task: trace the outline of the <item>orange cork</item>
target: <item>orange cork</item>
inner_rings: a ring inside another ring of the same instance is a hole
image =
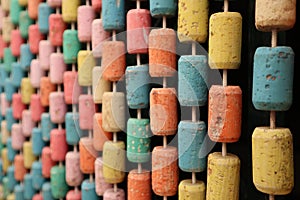
[[[172,29],[168,29],[164,28],[166,29],[155,29],[150,32],[149,39],[149,74],[153,77],[170,77],[174,75],[176,71],[176,65],[177,61],[176,56],[176,34],[174,30]]]
[[[49,172],[51,172],[51,168],[56,164],[56,162],[52,160],[51,155],[51,150],[49,146],[47,146],[43,148],[42,153],[42,158],[41,156],[42,164],[42,173],[43,177],[48,178],[50,178],[51,173]]]
[[[155,194],[161,196],[174,196],[177,192],[179,175],[179,171],[177,162],[178,156],[178,152],[176,147],[169,146],[165,148],[161,146],[157,146],[153,149],[152,156],[152,188]]]
[[[17,181],[23,181],[24,179],[24,177],[27,172],[27,171],[24,165],[24,159],[23,155],[19,154],[15,156],[14,161],[15,170],[14,172],[14,176]]]
[[[149,171],[144,170],[140,173],[139,174],[138,170],[134,169],[135,170],[130,171],[128,177],[128,200],[142,199],[145,200],[151,200],[151,184],[150,179],[151,181],[151,176]]]
[[[241,126],[242,104],[242,92],[239,86],[226,86],[226,87],[214,85],[209,89],[209,102],[208,125],[208,133],[211,140],[217,142],[224,142],[229,143],[238,141],[241,133]]]
[[[30,18],[34,20],[37,20],[38,16],[38,8],[39,4],[43,1],[41,0],[29,0],[28,3],[28,13]]]
[[[153,88],[150,93],[150,123],[151,129],[154,135],[172,135],[176,133],[177,129],[178,120],[177,115],[177,105],[176,90],[173,88]]]
[[[102,57],[102,66],[104,70],[102,75],[105,80],[112,81],[118,81],[122,78],[125,73],[126,64],[125,51],[125,46],[124,42],[120,41],[106,41],[105,43],[104,41],[102,48],[103,48]]]
[[[40,81],[40,98],[42,106],[49,106],[49,97],[50,93],[56,91],[56,85],[51,83],[50,78],[48,77],[42,77]]]
[[[94,163],[97,157],[97,152],[94,148],[93,146],[93,142],[92,138],[84,137],[82,138],[81,138],[79,143],[80,159],[80,171],[81,169],[82,173],[89,174],[94,173]]]
[[[93,132],[93,147],[98,151],[103,151],[103,146],[106,141],[111,140],[112,140],[112,134],[111,132],[107,132],[103,130],[102,125],[102,113],[97,113],[94,115]]]

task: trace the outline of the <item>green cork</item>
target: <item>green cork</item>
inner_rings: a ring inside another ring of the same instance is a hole
[[[11,20],[14,25],[18,25],[19,23],[19,19],[20,13],[23,9],[23,7],[19,4],[18,0],[10,0],[10,16]]]
[[[5,47],[7,48],[4,48],[4,69],[8,72],[10,72],[12,68],[12,63],[16,61],[17,60],[16,57],[14,57],[10,48],[9,47]]]
[[[51,168],[51,188],[52,196],[56,199],[60,199],[65,197],[69,189],[65,179],[65,166],[55,166]]]
[[[28,11],[24,10],[26,11],[21,11],[19,15],[19,27],[22,38],[27,39],[28,37],[28,30],[30,25],[34,23],[34,22],[29,16]]]
[[[64,56],[64,60],[66,64],[72,64],[77,62],[77,55],[79,51],[81,48],[81,44],[78,38],[78,31],[76,30],[65,30],[63,34],[63,46]]]

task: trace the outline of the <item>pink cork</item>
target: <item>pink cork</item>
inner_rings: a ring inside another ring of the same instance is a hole
[[[31,61],[30,70],[30,80],[31,84],[34,88],[38,88],[40,87],[40,83],[41,77],[43,77],[45,74],[44,70],[41,69],[39,60],[38,59],[34,59]]]
[[[22,118],[22,114],[23,110],[27,109],[26,108],[26,105],[22,103],[22,98],[20,93],[14,93],[12,97],[12,103],[13,113],[13,117],[16,119],[20,119]]]
[[[49,70],[50,62],[50,58],[49,60],[50,55],[54,52],[55,49],[54,48],[51,44],[49,40],[41,40],[39,44],[39,55],[40,65],[41,69],[45,70]]]
[[[78,76],[76,71],[66,71],[64,74],[64,82],[63,80],[64,86],[64,96],[66,104],[78,104],[79,99],[79,95],[80,95],[82,90],[78,83]]]
[[[102,125],[102,113],[96,113],[94,114],[93,131],[93,144],[94,148],[98,151],[103,151],[103,146],[106,141],[111,140],[112,140],[112,134],[111,132],[107,132],[103,130]]]
[[[94,19],[92,23],[92,44],[93,56],[96,57],[101,57],[102,55],[102,43],[110,38],[110,34],[109,32],[104,30],[103,27],[102,23],[102,19]]]
[[[52,123],[63,123],[65,119],[65,116],[67,109],[64,99],[64,93],[62,92],[51,92],[49,96],[49,109]]]
[[[57,7],[61,7],[62,5],[62,0],[47,0],[48,5],[55,8]]]
[[[15,29],[11,31],[11,39],[10,46],[12,54],[17,57],[20,56],[20,46],[24,43],[24,39],[22,38],[21,33],[19,29]]]
[[[79,152],[68,152],[66,155],[65,166],[66,164],[66,176],[65,174],[66,181],[69,186],[74,186],[72,187],[80,186],[81,183],[83,179],[83,175],[80,169],[80,156]]]
[[[51,159],[55,161],[63,161],[65,160],[65,156],[68,150],[68,146],[66,142],[66,133],[64,129],[52,129],[50,133],[50,143],[51,155]]]
[[[61,14],[51,14],[49,17],[49,37],[50,41],[53,46],[62,46],[63,42],[63,33],[67,27],[65,22],[64,22]]]
[[[39,52],[39,45],[40,41],[45,39],[45,37],[39,30],[39,28],[37,24],[33,24],[29,26],[28,35],[28,39],[30,50],[33,54],[38,54]]]
[[[79,98],[79,127],[84,130],[92,130],[93,128],[93,117],[95,113],[95,106],[92,95],[80,95]]]
[[[47,146],[43,148],[42,153],[42,175],[46,178],[50,178],[50,174],[51,174],[50,172],[52,167],[57,163],[51,159],[51,150],[49,146]]]
[[[91,6],[83,5],[78,7],[77,24],[78,22],[78,37],[79,41],[84,42],[90,42],[91,40],[92,32],[91,34],[92,26],[92,21],[93,21],[95,17],[95,13],[92,7]]]
[[[5,116],[6,114],[6,109],[10,106],[8,101],[7,101],[5,93],[1,93],[0,99],[1,107],[1,112],[2,116]]]
[[[104,192],[108,189],[112,188],[114,186],[111,184],[107,183],[104,181],[103,172],[103,162],[102,157],[98,157],[95,161],[95,190],[98,196],[103,196]]]
[[[77,190],[78,191],[73,190],[69,190],[69,191],[66,196],[66,200],[81,200],[81,191]]]
[[[4,48],[8,46],[7,44],[3,39],[2,35],[0,35],[0,58],[2,59],[4,56]]]
[[[22,113],[22,131],[24,136],[26,137],[30,137],[31,135],[32,130],[35,126],[35,124],[33,120],[32,119],[31,114],[31,110],[24,110]]]
[[[32,200],[43,200],[43,197],[41,193],[37,193],[39,194],[35,194],[32,198]]]
[[[11,138],[12,136],[12,148],[15,150],[21,150],[23,147],[23,143],[25,140],[25,138],[22,132],[22,125],[18,123],[16,123],[12,125]]]
[[[32,94],[31,97],[30,107],[32,116],[32,120],[35,122],[37,122],[41,120],[41,116],[42,114],[45,110],[46,109],[42,106],[41,102],[41,98],[40,94]]]
[[[56,84],[61,84],[63,83],[63,79],[64,71],[65,73],[67,67],[65,63],[63,58],[63,54],[61,53],[52,53],[50,57],[50,75],[49,73],[51,83]]]
[[[103,197],[104,200],[125,200],[125,193],[123,189],[118,188],[116,192],[115,193],[114,189],[107,189],[104,194]]]

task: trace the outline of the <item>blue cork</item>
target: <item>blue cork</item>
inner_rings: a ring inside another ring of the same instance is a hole
[[[2,182],[2,180],[4,176],[3,171],[3,164],[1,159],[0,161],[0,185]],[[0,137],[0,139],[1,139],[1,138]]]
[[[13,112],[12,107],[10,107],[6,109],[6,116],[5,114],[7,125],[7,129],[10,133],[12,129],[12,125],[17,122],[16,121],[16,120],[13,116]]]
[[[256,51],[254,57],[253,84],[252,97],[252,101],[254,106],[257,110],[270,111],[286,111],[290,108],[292,104],[293,94],[293,84],[294,62],[294,53],[292,48],[284,46],[273,47],[275,48],[267,47],[259,47]]]
[[[6,95],[6,100],[10,102],[12,101],[12,97],[13,95],[17,90],[17,89],[13,84],[12,80],[10,78],[6,78],[5,80],[4,91]]]
[[[24,200],[24,186],[20,184],[17,184],[14,189],[15,199],[16,200]]]
[[[33,187],[32,180],[33,179],[31,174],[27,173],[24,178],[24,199],[27,200],[31,200],[34,195],[36,191]]]
[[[65,114],[65,122],[66,136],[66,140],[69,145],[78,145],[80,138],[83,134],[83,132],[80,128],[79,125],[79,113],[75,113],[69,112]]]
[[[19,87],[21,86],[21,82],[22,78],[26,77],[25,76],[25,74],[22,68],[21,69],[21,64],[19,62],[15,62],[13,63],[12,63],[11,80],[14,87]]]
[[[42,154],[42,150],[45,145],[46,145],[44,141],[43,142],[42,131],[40,128],[36,128],[36,127],[32,129],[32,150],[34,155],[36,156],[40,156]]]
[[[176,0],[150,0],[150,12],[152,17],[172,16],[174,16],[176,13],[177,5]]]
[[[148,119],[140,119],[130,118],[127,123],[127,157],[130,162],[140,163],[144,163],[149,161],[150,157],[150,147],[151,137],[152,135],[150,129],[150,120]]]
[[[179,165],[180,169],[186,172],[203,172],[206,168],[206,157],[200,157],[199,154],[200,150],[201,150],[204,139],[207,134],[206,126],[204,122],[202,121],[195,122],[189,121],[182,121],[179,123],[178,130],[178,147],[179,161]]]
[[[32,165],[31,173],[32,175],[32,187],[36,190],[41,190],[44,182],[45,182],[45,179],[42,174],[42,165],[41,161],[35,161]]]
[[[84,180],[81,185],[81,195],[82,199],[94,200],[98,200],[99,198],[96,193],[95,188],[95,182],[91,182],[88,180]]]
[[[81,44],[78,38],[78,31],[76,30],[65,30],[63,34],[63,39],[64,61],[66,64],[70,64],[77,63],[77,55],[81,48]]]
[[[129,108],[134,109],[140,109],[147,108],[149,105],[150,82],[149,67],[148,65],[143,65],[139,66],[130,66],[126,68],[125,77],[126,75],[126,85],[127,97],[127,101]]]
[[[4,87],[5,85],[5,80],[9,77],[9,73],[6,71],[3,63],[1,63],[0,66],[0,87]]]
[[[108,31],[117,30],[123,30],[125,27],[125,0],[104,0],[106,1],[102,1],[102,21],[104,30]]]
[[[34,24],[34,20],[33,20],[30,18],[27,10],[23,10],[25,11],[21,11],[19,17],[19,27],[22,38],[26,39],[28,38],[28,34],[29,26],[32,24]]]
[[[21,67],[24,71],[28,71],[30,67],[32,59],[34,59],[35,56],[34,55],[30,50],[29,44],[22,44],[20,48],[20,61]]]
[[[7,172],[8,183],[7,185],[10,192],[13,192],[14,188],[17,184],[18,183],[14,176],[15,170],[15,169],[14,165],[12,165],[8,167]]]
[[[14,25],[18,25],[19,23],[19,17],[20,13],[23,9],[23,8],[19,3],[18,1],[20,0],[10,0],[10,15],[11,21]]]
[[[56,125],[51,121],[50,114],[48,113],[42,113],[41,118],[41,125],[42,137],[43,141],[47,142],[50,141],[50,133],[52,129],[56,128]]]
[[[49,21],[48,19],[50,15],[54,12],[53,8],[52,8],[47,4],[49,3],[43,2],[45,3],[40,3],[38,7],[38,22],[37,22],[39,29],[40,32],[44,34],[47,34],[49,30]]]
[[[8,72],[11,72],[12,64],[14,62],[17,60],[15,56],[13,56],[12,52],[10,47],[5,47],[3,51],[4,51],[4,57],[3,61],[4,65],[4,69]]]
[[[6,145],[7,149],[7,153],[8,159],[11,163],[12,162],[14,161],[14,158],[17,153],[17,151],[12,148],[12,139],[10,136],[8,139],[7,137]]]
[[[51,192],[51,186],[50,182],[45,182],[42,187],[42,192],[43,200],[54,200],[54,199]]]
[[[178,98],[181,106],[202,106],[206,105],[207,101],[207,97],[208,89],[207,83],[208,69],[209,69],[208,64],[207,57],[202,55],[190,55],[186,56],[181,56],[178,62]]]

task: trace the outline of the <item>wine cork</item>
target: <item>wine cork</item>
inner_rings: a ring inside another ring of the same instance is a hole
[[[127,25],[126,24],[127,30],[127,50],[129,54],[146,54],[148,51],[148,38],[150,31],[151,24],[151,20],[150,11],[146,9],[132,9],[128,11],[126,19]]]
[[[195,182],[197,183],[192,183],[192,180],[190,179],[186,180],[184,180],[180,182],[178,192],[178,199],[181,200],[192,200],[196,199],[205,200],[205,196],[206,188],[204,182],[200,181]]]
[[[31,110],[24,110],[22,113],[22,132],[25,137],[30,137],[31,135],[32,129],[34,128],[35,124],[31,117]]]
[[[203,55],[185,55],[181,56],[178,62],[178,99],[181,106],[202,106],[206,105],[207,101],[208,75],[208,64],[207,57]]]
[[[51,192],[51,186],[50,182],[45,182],[42,187],[42,191],[43,199],[46,200],[52,200],[54,199]]]
[[[179,173],[178,166],[177,162],[178,156],[177,148],[170,146],[164,148],[161,146],[157,146],[153,149],[152,154],[152,188],[155,194],[161,196],[174,196],[177,192]]]
[[[54,161],[63,161],[65,160],[65,156],[68,150],[68,146],[66,142],[66,134],[64,129],[52,129],[50,133],[50,143],[51,155],[51,159]]]
[[[140,173],[136,170],[132,170],[129,172],[128,179],[128,200],[139,199],[151,200],[152,191],[151,190],[151,176],[149,171],[143,170],[142,173]]]
[[[126,74],[125,72],[126,81],[127,101],[129,108],[134,109],[140,109],[147,108],[149,105],[150,80],[149,71],[149,66],[147,65],[141,65],[137,66],[130,66],[126,68]]]
[[[103,94],[102,114],[102,118],[103,116],[102,123],[102,127],[104,131],[111,132],[118,132],[124,130],[125,126],[125,106],[124,97],[125,99],[124,93],[120,92],[107,92]]]
[[[63,78],[64,74],[65,70],[66,72],[67,66],[64,62],[63,58],[63,54],[61,53],[52,53],[50,56],[50,75],[49,73],[51,83],[56,84],[62,84],[63,82]]]
[[[17,151],[12,148],[12,139],[10,136],[7,140],[6,144],[7,152],[8,160],[11,162],[15,161],[14,160],[14,158],[17,153]]]
[[[20,55],[20,48],[23,43],[24,43],[24,39],[22,38],[20,30],[16,29],[11,31],[11,39],[12,37],[10,45],[11,51],[13,56],[19,57]]]
[[[201,43],[205,43],[207,39],[208,31],[208,24],[209,4],[209,0],[201,1],[179,0],[178,5],[178,37],[180,42],[191,42],[196,41]]]
[[[2,178],[4,179],[2,181],[3,185],[2,183],[3,190],[2,194],[3,192],[3,198],[6,199],[10,192],[8,188],[8,184],[7,186],[8,182],[8,177],[6,176]]]
[[[49,113],[43,113],[41,116],[41,125],[42,135],[43,141],[47,142],[50,141],[50,133],[52,129],[56,128],[55,124],[51,122],[50,115]]]
[[[8,72],[11,72],[11,64],[16,61],[16,57],[14,57],[12,53],[12,49],[10,47],[6,47],[5,49],[4,47],[4,57],[3,61],[4,65],[4,69]]]
[[[225,196],[227,199],[238,200],[239,198],[239,193],[240,171],[240,162],[239,158],[235,155],[231,154],[227,154],[226,156],[222,156],[221,152],[216,152],[209,154],[208,158],[207,185],[206,200],[215,199],[223,199]]]
[[[120,41],[105,41],[103,44],[102,48],[105,49],[102,53],[102,60],[101,67],[103,67],[103,71],[102,75],[105,80],[112,81],[118,81],[122,78],[125,73],[126,63],[125,50],[125,46],[124,42]]]
[[[9,103],[6,98],[6,94],[5,93],[1,93],[0,96],[1,100],[0,98],[1,102],[0,100],[1,106],[1,115],[4,116],[6,112],[6,110],[9,106]]]
[[[65,0],[63,1],[62,2],[62,15],[63,19],[66,23],[70,23],[78,21],[77,20],[77,10],[80,5],[80,0]]]
[[[93,146],[96,151],[103,151],[103,146],[106,141],[114,139],[112,137],[112,133],[104,131],[102,127],[102,113],[95,113],[93,117]]]
[[[8,158],[8,152],[7,148],[3,148],[1,152],[2,164],[2,170],[4,174],[6,173],[8,168],[11,164],[11,163]]]
[[[106,92],[112,91],[111,90],[111,85],[110,81],[105,80],[102,75],[103,71],[103,68],[101,67],[97,67],[97,66],[93,68],[92,77],[92,83],[93,95],[93,99],[96,104],[98,104],[102,103],[103,94]]]
[[[31,173],[32,175],[32,185],[35,190],[41,190],[42,188],[43,183],[46,181],[44,177],[42,175],[42,165],[41,161],[35,161],[32,165]]]
[[[288,128],[281,128],[271,129],[268,127],[257,127],[254,131],[252,137],[252,154],[253,176],[253,180],[254,184],[258,190],[264,193],[275,195],[284,195],[289,194],[292,190],[294,186],[294,175],[293,152],[293,144],[291,132]]]
[[[150,97],[150,123],[151,129],[154,135],[172,135],[176,133],[177,129],[177,105],[176,92],[174,88],[154,88],[151,90]]]
[[[11,20],[14,25],[18,25],[19,23],[19,17],[20,13],[23,9],[21,5],[19,4],[18,0],[10,0],[10,14],[9,12],[11,19]]]
[[[208,134],[211,140],[217,142],[234,142],[238,141],[241,133],[242,97],[242,92],[239,86],[224,86],[226,87],[214,85],[209,89],[209,103],[208,126]]]
[[[31,61],[33,58],[34,60],[34,56],[30,49],[29,44],[22,44],[21,47],[20,52],[21,50],[20,61],[21,67],[24,71],[28,71],[30,67]]]
[[[21,65],[20,62],[15,62],[13,63],[12,64],[11,79],[12,83],[14,86],[19,88],[21,85],[21,81],[24,76],[25,73],[24,72],[22,68],[21,69]]]
[[[7,140],[10,136],[10,133],[7,129],[7,124],[6,120],[2,121],[1,122],[1,142],[2,144],[6,144]]]
[[[18,199],[16,200],[20,199],[24,199],[23,195],[24,197],[24,185],[22,184],[17,184],[14,189],[15,199]]]
[[[95,161],[95,190],[98,196],[103,196],[104,192],[108,189],[112,188],[112,184],[106,183],[104,179],[103,172],[103,161],[102,157],[98,157]]]
[[[79,152],[68,152],[66,155],[66,161],[65,159],[66,167],[66,182],[69,186],[73,186],[75,187],[80,186],[81,183],[83,179],[84,178],[82,173],[80,170],[80,156]]]
[[[35,194],[32,199],[33,200],[43,200],[43,197],[41,193],[37,193],[39,194]]]
[[[49,109],[51,120],[54,123],[63,123],[65,118],[65,116],[67,109],[64,99],[64,93],[62,92],[51,92],[49,96]]]
[[[161,18],[162,16],[166,16],[170,17],[175,15],[176,10],[177,6],[177,3],[175,1],[171,0],[166,0],[162,1],[158,0],[151,0],[150,3],[150,9],[151,15],[152,17]]]
[[[64,95],[65,103],[68,104],[78,104],[80,95],[82,90],[78,83],[78,76],[77,72],[73,71],[66,71],[64,74],[64,79],[63,83],[64,87]]]
[[[258,30],[266,32],[271,32],[272,30],[283,31],[291,29],[294,25],[296,20],[296,0],[294,0],[286,2],[266,0],[258,0],[260,1],[256,1],[255,8],[255,25]]]
[[[54,52],[54,48],[49,40],[41,40],[39,44],[39,56],[40,68],[43,70],[49,70],[50,68],[50,55]]]
[[[93,56],[92,52],[89,50],[80,50],[78,53],[78,61],[77,59],[78,67],[78,82],[80,86],[92,86],[92,72],[95,65],[96,67],[96,61]]]
[[[242,32],[242,18],[239,12],[222,12],[211,15],[210,19],[209,30],[209,53],[208,51],[209,59],[209,64],[210,68],[215,69],[238,69],[240,65],[241,59],[241,54]]]
[[[66,136],[66,140],[69,145],[78,145],[80,138],[83,134],[83,132],[80,128],[79,125],[79,113],[69,112],[67,114],[66,112],[65,118]]]
[[[16,166],[12,165],[8,167],[7,173],[6,175],[8,179],[8,183],[7,184],[8,190],[12,192],[13,191],[15,186],[17,183],[16,179],[14,177],[15,167]]]
[[[47,2],[50,6],[54,8],[61,7],[62,5],[62,0],[47,0]]]
[[[78,31],[76,30],[65,30],[63,34],[63,41],[64,59],[65,63],[68,64],[76,63],[77,61],[77,55],[81,48],[81,44],[78,38]],[[74,0],[70,0],[72,1]]]
[[[2,31],[2,35],[4,42],[9,43],[11,40],[11,32],[14,28],[14,26],[12,22],[10,17],[9,16],[7,17],[3,17],[2,22],[3,26]]]
[[[268,47],[261,47],[256,50],[254,57],[253,81],[252,100],[253,104],[256,109],[260,110],[271,111],[269,110],[278,111],[286,111],[290,108],[292,104],[293,94],[293,85],[294,63],[294,53],[291,47],[281,46],[272,48]]]
[[[103,197],[104,200],[125,200],[125,193],[123,189],[118,188],[116,192],[114,189],[107,189],[104,194]]]
[[[173,29],[169,29],[163,28],[165,29],[155,29],[151,30],[149,37],[149,74],[153,77],[170,77],[174,75],[176,71],[176,35],[174,30]]]
[[[123,30],[125,26],[125,1],[123,0],[118,1],[112,0],[102,1],[102,15],[103,25],[104,29],[108,31],[115,30]]]
[[[51,168],[51,183],[50,181],[51,187],[51,192],[53,197],[57,199],[65,197],[68,191],[68,186],[65,179],[65,175],[66,171],[65,166],[55,166]]]
[[[92,5],[93,9],[97,12],[100,12],[101,10],[102,4],[102,0],[92,0]]]
[[[11,195],[10,193],[7,197],[7,200],[15,200],[15,194],[13,192]]]
[[[41,156],[42,162],[42,175],[46,178],[50,178],[50,172],[51,168],[55,165],[56,162],[52,160],[51,155],[51,148],[47,146],[45,146],[42,151],[42,158]]]
[[[0,36],[0,58],[3,59],[4,55],[4,51],[3,51],[5,47],[9,46],[7,44],[3,39],[2,34]],[[1,25],[1,21],[0,23]]]
[[[69,190],[66,196],[66,200],[81,200],[81,191],[78,190],[78,191],[73,190]]]
[[[115,183],[122,183],[125,177],[125,145],[123,141],[114,142],[108,141],[104,143],[103,152],[103,174],[105,182],[114,184]]]
[[[24,156],[20,154],[19,154],[15,156],[14,161],[15,170],[14,174],[14,178],[18,181],[23,181],[24,179],[24,177],[27,172],[27,170],[24,165]]]
[[[1,7],[4,12],[9,12],[10,10],[10,0],[2,0],[1,3]]]
[[[31,95],[35,92],[35,90],[31,83],[30,79],[28,77],[24,77],[21,82],[21,88],[22,102],[25,104],[29,104],[30,102]]]
[[[41,77],[40,82],[40,90],[41,100],[40,98],[42,106],[47,107],[45,106],[49,106],[49,97],[50,93],[54,92],[55,90],[56,92],[56,85],[51,83],[50,78],[48,77]]]
[[[0,66],[0,76],[1,80],[0,81],[1,91],[2,91],[5,85],[5,80],[9,77],[9,73],[5,70],[4,64],[1,63]]]
[[[18,123],[16,123],[12,125],[11,137],[12,139],[12,148],[15,150],[21,150],[23,146],[23,142],[25,141],[25,137],[22,132],[22,125]],[[3,138],[3,135],[2,136]]]
[[[79,98],[79,125],[80,129],[87,130],[92,130],[93,128],[93,117],[96,111],[96,107],[93,101],[93,99],[92,95],[80,95]]]
[[[45,110],[46,109],[42,106],[41,102],[41,98],[39,94],[32,94],[31,99],[30,105],[31,113],[32,120],[35,122],[39,122],[41,119],[41,115]]]
[[[6,99],[10,102],[12,101],[12,97],[15,92],[16,92],[16,88],[14,87],[12,82],[11,79],[7,78],[6,80],[5,78],[4,91],[6,94]]]
[[[51,14],[49,17],[49,38],[51,45],[56,46],[62,46],[63,44],[63,34],[67,27],[66,23],[64,22],[61,14]]]
[[[19,27],[21,34],[24,39],[27,39],[28,37],[28,29],[30,25],[34,23],[34,21],[29,17],[28,10],[23,10],[25,11],[21,11],[19,17]]]
[[[78,15],[77,17],[78,33],[78,37],[80,42],[91,42],[92,32],[92,23],[95,17],[95,13],[91,5],[82,5],[78,7],[77,11]]]
[[[40,32],[44,34],[48,34],[49,28],[49,19],[48,21],[49,16],[55,11],[45,2],[43,2],[38,5],[38,18],[37,22],[39,29]]]
[[[84,180],[81,185],[82,191],[81,190],[82,195],[82,199],[98,200],[99,198],[96,193],[95,188],[95,182],[91,182],[88,180]]]
[[[32,148],[32,142],[28,141],[26,141],[23,143],[23,147],[24,161],[24,165],[26,169],[30,169],[34,161],[36,161],[36,157],[33,153]]]
[[[45,72],[41,69],[39,59],[34,59],[31,61],[30,70],[30,76],[29,76],[32,87],[37,88],[41,87],[40,86],[40,81],[41,77],[45,75]]]
[[[32,147],[33,154],[37,156],[41,156],[42,155],[42,151],[44,147],[45,145],[46,147],[46,143],[43,141],[42,134],[42,130],[39,128],[36,127],[32,129],[32,136],[31,138],[33,146]]]
[[[92,36],[91,40],[92,42],[93,56],[97,58],[100,57],[102,57],[102,53],[103,49],[102,47],[105,40],[106,41],[109,39],[110,35],[110,33],[109,32],[104,30],[103,26],[102,19],[94,19],[92,23]]]
[[[13,112],[11,107],[10,107],[6,109],[6,113],[5,117],[6,119],[7,127],[6,127],[9,132],[11,132],[12,128],[12,126],[15,122],[16,124],[16,121],[13,116]]]
[[[41,0],[28,0],[28,7],[27,5],[28,9],[29,17],[34,20],[37,20],[38,18],[38,8],[39,4],[43,1]]]
[[[39,30],[39,28],[37,24],[33,24],[29,26],[28,41],[30,49],[30,51],[34,54],[38,54],[39,52],[39,43],[40,41],[45,39],[45,37]],[[35,1],[37,0],[32,0]]]
[[[94,163],[96,159],[98,153],[97,152],[94,148],[93,145],[93,140],[90,138],[86,137],[82,137],[80,140],[79,144],[80,158],[80,170],[83,172],[81,173],[90,174],[94,173]]]

